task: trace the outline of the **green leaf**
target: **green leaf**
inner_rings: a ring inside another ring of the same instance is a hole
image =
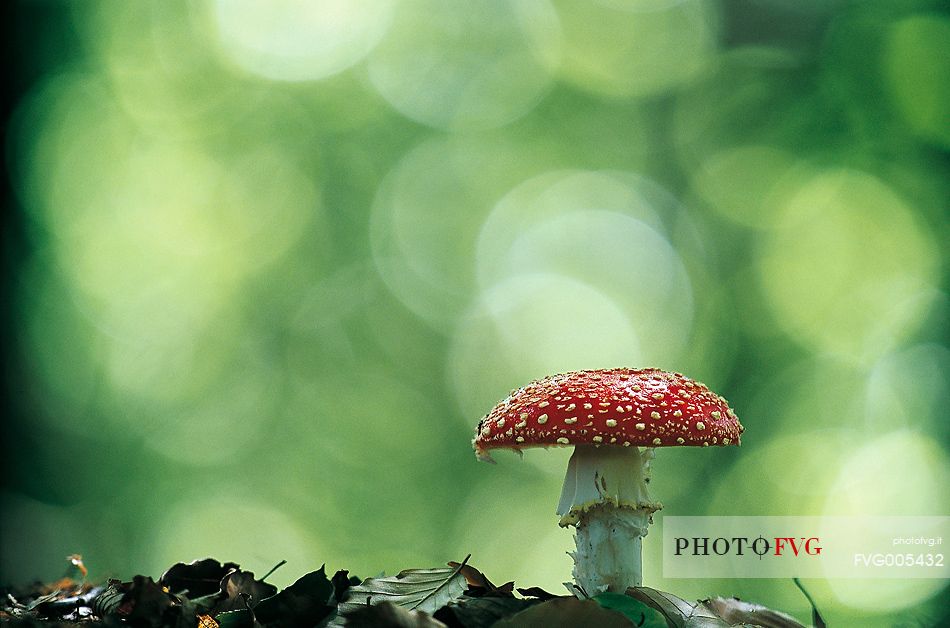
[[[338,612],[342,615],[364,606],[388,602],[409,609],[433,613],[447,604],[460,598],[468,585],[460,565],[454,568],[412,569],[403,571],[393,577],[369,578],[362,583],[351,587],[347,590],[345,599],[339,606]]]
[[[815,628],[826,628],[826,624],[817,607],[813,599],[799,579],[800,578],[793,578],[793,581],[808,601],[812,609],[812,622]]]
[[[628,595],[609,592],[605,592],[591,598],[603,607],[612,610],[622,613],[636,625],[642,628],[667,628],[667,623],[662,614],[638,600]]]
[[[245,609],[221,612],[214,617],[221,628],[253,628],[255,625],[254,616],[250,610],[246,608]]]

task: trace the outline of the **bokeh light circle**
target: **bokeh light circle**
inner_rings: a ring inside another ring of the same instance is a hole
[[[74,321],[77,365],[109,385],[116,398],[131,404],[149,400],[158,425],[173,411],[174,404],[211,389],[233,354],[222,337],[239,330],[240,288],[260,269],[285,255],[309,224],[320,220],[321,206],[315,182],[274,146],[266,144],[217,156],[197,142],[162,139],[141,133],[120,110],[115,95],[103,81],[83,74],[62,74],[42,84],[20,108],[17,124],[29,124],[33,136],[18,128],[14,147],[25,164],[16,176],[17,188],[41,233],[48,238],[43,257],[55,260],[56,271],[70,287],[59,309]],[[50,382],[51,389],[76,402],[70,387]],[[48,334],[41,347],[56,346],[56,334]],[[38,364],[49,375],[58,371],[40,360]]]
[[[149,448],[177,463],[201,467],[214,467],[246,457],[253,451],[267,428],[274,423],[280,401],[273,392],[279,385],[279,373],[265,357],[260,348],[249,344],[232,351],[228,361],[228,367],[208,378],[200,393],[176,403],[169,403],[167,398],[158,400],[140,416],[136,416],[127,426],[128,432],[142,434]],[[182,443],[191,443],[196,447],[182,447]]]
[[[908,515],[944,515],[950,508],[950,498],[945,489],[950,483],[950,459],[945,449],[927,434],[913,429],[902,429],[880,435],[852,451],[843,462],[832,487],[827,491],[825,515],[875,516]]]
[[[950,109],[950,20],[946,15],[926,14],[906,17],[891,26],[883,56],[883,72],[887,87],[894,105],[910,127],[921,136],[945,148],[950,147],[950,124],[947,113]]]
[[[614,9],[635,12],[647,12],[665,10],[690,0],[593,0],[592,4],[596,4]]]
[[[477,277],[481,294],[454,332],[450,357],[450,378],[463,416],[481,416],[508,390],[538,377],[577,369],[624,365],[670,366],[677,359],[690,337],[693,314],[693,295],[689,278],[682,261],[663,232],[663,223],[653,201],[659,197],[655,184],[635,175],[614,172],[552,171],[525,181],[503,197],[485,220],[477,241]],[[541,465],[546,461],[535,456],[531,463]]]
[[[798,516],[823,514],[824,501],[840,463],[840,453],[855,433],[849,430],[831,429],[804,430],[797,433],[775,431],[781,435],[770,438],[767,423],[763,428],[745,432],[738,461],[718,481],[705,511],[712,515],[759,516]],[[757,443],[750,439],[750,435],[756,435]]]
[[[950,427],[945,419],[946,408],[950,407],[950,391],[946,385],[950,380],[950,351],[945,346],[929,343],[912,346],[885,356],[871,367],[867,379],[865,398],[866,412],[865,429],[874,434],[901,429],[917,429],[928,433],[939,442],[949,442],[945,439],[950,432]]]
[[[217,0],[213,6],[213,16],[221,48],[225,55],[240,67],[252,73],[271,79],[287,81],[305,81],[321,79],[345,70],[364,58],[384,35],[392,19],[393,0],[280,0],[263,3],[252,0]]]
[[[878,516],[943,516],[950,510],[950,499],[945,489],[950,483],[950,460],[945,449],[928,435],[914,430],[899,430],[883,434],[854,451],[847,457],[827,495],[825,515]],[[829,585],[840,603],[853,607],[880,612],[912,607],[931,597],[947,585],[944,581],[934,578],[897,580],[835,579],[829,581]]]
[[[581,88],[607,97],[648,97],[662,94],[690,82],[716,54],[719,22],[716,5],[700,0],[686,0],[677,3],[653,2],[643,10],[634,10],[648,3],[592,2],[581,3],[565,0],[555,3],[564,27],[564,60],[559,73],[564,79]]]
[[[108,166],[123,163],[133,144],[134,129],[122,112],[106,80],[94,75],[74,72],[51,75],[33,88],[20,102],[10,125],[11,149],[16,167],[13,173],[14,188],[33,222],[43,230],[61,238],[80,228],[89,214],[108,202],[108,197],[103,197],[103,188],[112,189],[122,184],[122,177]]]
[[[917,328],[935,298],[934,284],[937,278],[937,250],[932,238],[917,221],[912,207],[883,182],[868,174],[853,170],[833,170],[816,175],[791,192],[784,202],[777,225],[760,247],[758,263],[759,284],[777,321],[793,338],[819,352],[829,352],[861,364],[869,363],[884,354],[899,340]]]
[[[533,175],[547,163],[548,156],[532,147],[495,137],[481,135],[437,138],[421,143],[403,156],[386,176],[377,191],[370,220],[370,236],[374,262],[387,287],[412,311],[436,329],[448,334],[454,329],[455,322],[469,306],[476,291],[475,262],[477,242],[482,224],[499,198],[524,179]]]
[[[461,323],[453,339],[449,361],[450,380],[464,417],[481,417],[510,390],[532,380],[556,373],[608,365],[641,364],[641,340],[627,315],[615,300],[586,283],[560,275],[547,273],[512,276],[483,292],[470,314]]]
[[[725,149],[706,158],[695,171],[692,177],[692,186],[715,212],[741,225],[757,228],[768,228],[774,224],[779,205],[776,201],[779,186],[796,172],[797,161],[794,156],[778,148],[766,145],[747,145]]]
[[[571,171],[558,171],[535,177],[514,189],[501,200],[485,221],[478,240],[477,257],[479,284],[486,289],[518,274],[545,273],[568,277],[590,286],[612,300],[627,318],[635,331],[643,364],[668,365],[677,359],[689,338],[693,316],[693,295],[690,280],[679,254],[663,233],[663,225],[651,198],[655,185],[640,177],[623,173]],[[569,294],[551,295],[559,301],[572,298]],[[628,359],[623,365],[641,364]]]
[[[369,59],[369,79],[382,96],[400,113],[418,122],[444,129],[480,129],[500,126],[518,118],[534,107],[551,86],[552,72],[560,56],[560,29],[557,15],[547,0],[507,0],[503,2],[485,2],[447,3],[436,0],[405,0],[398,5],[391,30]]]
[[[245,104],[244,86],[223,68],[213,38],[209,36],[208,3],[180,3],[157,0],[144,0],[132,3],[67,3],[93,73],[107,79],[125,114],[146,129],[163,137],[205,135],[211,130],[225,128],[232,112]]]
[[[792,86],[800,63],[794,53],[780,47],[744,46],[721,51],[696,79],[678,92],[672,112],[671,139],[681,165],[688,173],[697,173],[711,165],[708,160],[730,148],[753,145],[774,146],[777,138],[798,137],[809,132],[808,119],[798,114]]]

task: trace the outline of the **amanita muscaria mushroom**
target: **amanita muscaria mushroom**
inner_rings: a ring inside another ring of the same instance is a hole
[[[574,372],[545,377],[511,393],[479,422],[473,445],[479,459],[491,461],[489,450],[499,448],[519,450],[530,447],[574,446],[557,510],[561,527],[576,526],[574,582],[589,597],[603,591],[621,592],[642,583],[641,540],[646,534],[654,512],[663,506],[649,498],[650,464],[657,446],[738,446],[743,428],[725,400],[703,385],[680,374],[652,368],[640,369],[617,368]]]

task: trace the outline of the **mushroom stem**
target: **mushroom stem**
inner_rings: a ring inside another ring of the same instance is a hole
[[[557,511],[561,527],[576,526],[576,551],[571,554],[575,562],[573,573],[576,585],[587,595],[592,596],[604,591],[623,593],[629,587],[642,584],[641,539],[647,534],[652,515],[661,505],[650,500],[647,489],[653,450],[645,448],[642,452],[636,447],[604,447],[578,445],[570,460]]]

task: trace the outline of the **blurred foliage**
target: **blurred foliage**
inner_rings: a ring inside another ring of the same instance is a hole
[[[7,122],[6,163],[11,188],[7,383],[11,420],[4,426],[1,579],[47,578],[67,552],[82,551],[95,575],[121,576],[208,554],[238,557],[259,571],[286,558],[289,577],[323,563],[371,574],[468,554],[493,574],[556,589],[569,573],[571,536],[554,525],[553,508],[567,454],[542,450],[478,466],[468,444],[476,421],[509,390],[542,375],[589,367],[658,366],[700,378],[731,401],[747,429],[741,451],[662,451],[655,463],[655,492],[673,514],[949,514],[947,261],[950,118],[950,13],[929,0],[626,0],[445,3],[429,0],[251,2],[226,0],[20,2],[14,6],[17,99]],[[830,625],[880,624],[934,615],[946,585],[941,581],[809,582]],[[645,542],[645,582],[693,598],[735,594],[807,617],[810,610],[793,586],[775,581],[667,581],[661,578],[658,541]]]

